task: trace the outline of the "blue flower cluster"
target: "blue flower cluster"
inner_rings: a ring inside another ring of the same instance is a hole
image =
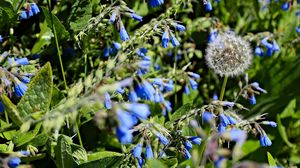
[[[37,13],[41,13],[40,12],[39,8],[36,3],[26,3],[25,5],[25,9],[23,9],[19,15],[19,19],[22,20],[28,19],[33,16],[39,14]]]
[[[162,46],[165,48],[167,48],[169,44],[169,41],[171,41],[172,45],[175,47],[179,46],[180,44],[179,42],[173,33],[171,32],[169,27],[167,26],[165,29],[163,34],[162,35]],[[181,32],[185,31],[185,26],[182,25],[177,23],[172,23],[172,24],[175,28],[177,30]],[[171,39],[170,37],[171,34]]]
[[[183,141],[184,148],[182,152],[185,159],[190,159],[191,157],[191,155],[189,151],[191,150],[193,146],[192,144],[199,145],[201,144],[202,140],[200,137],[196,136],[190,136],[192,137],[187,137],[186,140]]]
[[[110,56],[115,56],[116,53],[120,50],[121,50],[122,46],[120,43],[116,42],[112,42],[111,46],[109,47],[105,47],[103,53],[104,58],[108,58]]]
[[[188,81],[186,85],[185,83],[184,89],[184,93],[188,95],[190,94],[190,87],[193,90],[197,90],[198,88],[198,82],[197,84],[196,80],[200,79],[200,75],[196,73],[190,72],[186,73],[188,74]]]
[[[260,45],[258,45],[255,49],[255,54],[262,57],[263,56],[268,55],[266,56],[271,56],[276,52],[280,51],[280,49],[278,45],[275,40],[270,41],[270,38],[269,37],[265,37],[265,38],[261,40]],[[264,50],[262,47],[263,47],[266,49],[266,53]]]

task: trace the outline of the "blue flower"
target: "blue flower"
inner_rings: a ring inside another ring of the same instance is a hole
[[[129,111],[135,116],[141,119],[147,119],[148,117],[151,113],[148,105],[144,104],[134,103],[130,104],[128,104],[127,107],[128,111]]]
[[[117,42],[114,42],[112,43],[114,48],[118,50],[120,50],[122,48],[121,44]]]
[[[166,115],[167,110],[169,112],[173,111],[172,110],[171,103],[168,101],[164,101],[163,106],[164,106],[162,112],[162,113],[165,117]]]
[[[211,30],[210,34],[209,32],[208,41],[209,43],[213,42],[217,37],[218,33],[217,34],[217,30],[213,29],[214,30]]]
[[[16,57],[14,66],[25,65],[26,65],[30,64],[29,60],[26,58],[17,58]]]
[[[157,90],[156,91],[154,95],[154,102],[159,103],[164,102],[164,98],[162,94],[162,93]]]
[[[156,135],[161,143],[166,146],[167,144],[168,146],[169,142],[167,138],[161,134],[160,133],[156,133]]]
[[[184,158],[186,159],[190,159],[192,157],[188,150],[186,149],[183,150],[184,154]]]
[[[147,100],[153,101],[154,99],[155,90],[152,85],[148,82],[146,81],[142,81],[144,82],[140,83],[134,88],[137,95],[139,97],[142,99]]]
[[[254,94],[251,94],[249,97],[249,102],[251,105],[255,105],[256,103],[256,99]]]
[[[190,85],[193,90],[197,90],[198,86],[198,83],[194,80],[190,78],[189,79]]]
[[[165,92],[169,92],[173,90],[174,88],[174,84],[172,80],[168,80],[170,81],[167,83],[163,83],[164,89]]]
[[[190,72],[187,74],[196,79],[200,79],[200,75],[196,73]]]
[[[240,144],[243,144],[245,142],[247,134],[246,133],[246,132],[239,129],[232,129],[228,132],[226,132],[222,135],[225,136],[226,134],[228,135],[230,140],[236,142]]]
[[[212,121],[214,117],[211,112],[205,111],[202,115],[202,120],[208,123],[210,123]]]
[[[211,0],[207,0],[207,3],[203,5],[205,5],[205,10],[208,11],[212,11],[213,7],[212,9],[212,5],[210,1]]]
[[[176,47],[180,45],[180,44],[176,37],[174,36],[175,35],[171,36],[171,42],[174,47]]]
[[[265,147],[273,145],[272,144],[272,143],[268,136],[265,134],[263,134],[262,136],[261,134],[260,141],[261,146]]]
[[[27,14],[28,18],[33,16],[34,15],[31,9],[29,9],[28,11],[27,9]]]
[[[31,5],[30,6],[32,11],[34,15],[38,14],[40,11],[36,3],[31,3]]]
[[[224,124],[219,124],[218,129],[219,133],[223,133],[226,129],[226,126],[222,125]]]
[[[139,55],[141,57],[145,57],[147,52],[149,51],[145,48],[139,48],[136,53],[138,54],[136,55]]]
[[[120,37],[122,41],[125,41],[129,40],[129,37],[127,32],[124,26],[123,25],[120,29]]]
[[[146,145],[145,156],[148,160],[149,159],[153,158],[154,156],[151,146],[151,145],[148,144]]]
[[[300,27],[297,27],[296,30],[297,33],[300,34]]]
[[[110,53],[109,49],[110,50],[108,47],[105,47],[103,53],[104,58],[105,58],[109,57]]]
[[[132,153],[134,157],[139,158],[141,156],[142,150],[142,144],[140,143],[138,144],[133,148]]]
[[[220,120],[222,125],[226,127],[226,126],[230,124],[230,122],[227,117],[227,116],[222,113],[218,116],[220,116]]]
[[[117,127],[116,129],[116,133],[117,137],[121,144],[128,144],[132,142],[133,136],[131,132],[126,128],[121,127]]]
[[[189,140],[185,140],[187,141],[183,141],[185,142],[183,143],[186,149],[188,150],[192,149],[192,145],[193,146],[191,142]]]
[[[138,168],[142,168],[142,166],[143,166],[145,162],[143,158],[141,157],[136,158],[138,159]]]
[[[112,108],[112,104],[110,96],[108,92],[106,92],[104,96],[104,107],[107,109],[111,109]]]
[[[17,97],[20,97],[24,95],[28,88],[25,84],[19,81],[18,80],[14,87],[15,93]]]
[[[230,124],[234,125],[237,124],[237,120],[234,118],[228,115],[226,115],[230,123]]]
[[[277,127],[277,123],[272,121],[264,121],[262,122],[264,125],[268,125],[272,127]]]
[[[26,150],[22,150],[18,152],[22,155],[29,156],[30,154],[30,152]]]
[[[190,91],[188,85],[185,85],[184,89],[184,93],[188,95],[190,94]]]
[[[150,7],[156,7],[162,5],[164,2],[164,0],[149,0],[149,2],[148,2]]]
[[[268,92],[260,87],[258,82],[255,82],[251,84],[252,87],[257,90],[263,93],[267,93]]]
[[[260,57],[264,56],[264,52],[262,48],[258,46],[255,48],[255,54],[258,56],[262,56]]]
[[[15,168],[20,165],[21,161],[21,159],[17,157],[13,157],[9,160],[8,165],[10,168]]]
[[[138,98],[136,93],[134,92],[136,91],[130,91],[128,97],[129,101],[135,103],[138,101]]]
[[[125,92],[124,88],[120,87],[116,89],[116,92],[120,94],[126,93]]]
[[[218,100],[219,99],[217,94],[215,92],[213,95],[213,100]]]
[[[22,20],[24,20],[28,18],[27,15],[26,11],[21,11],[20,16],[19,14],[19,19]]]
[[[166,48],[168,47],[169,39],[169,30],[168,32],[167,28],[163,34],[162,39],[162,45],[165,49]]]
[[[0,113],[4,112],[5,108],[4,107],[2,101],[0,101]]]
[[[116,113],[117,113],[117,116],[120,122],[120,127],[129,129],[130,128],[135,125],[135,122],[133,117],[132,116],[132,115],[125,111],[118,109]]]
[[[289,2],[284,2],[281,7],[281,8],[283,11],[287,11],[288,10],[290,6]]]
[[[23,76],[21,79],[22,82],[26,84],[30,83],[30,78],[26,76]]]
[[[176,22],[175,27],[177,30],[183,32],[181,31],[185,31],[186,28],[184,28],[186,27],[180,24],[177,24]]]
[[[199,145],[200,145],[202,141],[202,139],[201,138],[196,136],[193,136],[188,139],[194,144]]]
[[[0,34],[0,43],[2,43],[3,42],[3,38]]]
[[[135,13],[131,13],[131,17],[135,20],[141,22],[143,17],[138,15]]]
[[[114,23],[116,19],[117,13],[115,10],[111,15],[110,18],[110,23],[113,24]]]

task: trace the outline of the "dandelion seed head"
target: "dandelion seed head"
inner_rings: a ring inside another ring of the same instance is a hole
[[[207,48],[205,57],[208,67],[212,69],[215,73],[221,76],[237,76],[241,74],[248,69],[251,64],[253,55],[251,48],[249,43],[240,37],[231,32],[228,32],[223,34],[219,34],[213,42],[209,43]]]

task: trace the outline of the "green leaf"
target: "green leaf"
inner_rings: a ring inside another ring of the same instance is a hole
[[[12,121],[15,124],[19,126],[21,126],[23,124],[23,120],[26,115],[27,115],[26,112],[20,112],[17,108],[10,100],[7,96],[3,95],[1,97],[2,102],[9,117]]]
[[[122,162],[124,158],[124,155],[119,153],[106,151],[104,152],[100,152],[94,153],[88,156],[88,162],[82,164],[77,167],[82,168],[93,168],[97,167],[106,168],[110,168],[119,167],[119,166]]]
[[[285,127],[282,125],[279,114],[277,114],[277,119],[278,129],[279,133],[283,140],[288,146],[292,148],[293,147],[295,146],[290,142],[289,141],[287,136]]]
[[[16,13],[13,9],[13,8],[12,4],[6,1],[2,0],[0,2],[0,30],[4,28],[4,27],[10,25],[8,24],[12,24],[13,20],[16,20],[17,17]]]
[[[147,161],[146,166],[148,166],[150,168],[167,168],[167,166],[163,163],[161,161],[154,159],[149,160]]]
[[[45,145],[47,142],[49,137],[48,134],[44,133],[40,133],[42,134],[39,134],[33,139],[28,143],[31,145],[37,147]]]
[[[296,106],[296,99],[292,99],[294,100],[291,100],[287,106],[282,113],[281,112],[280,118],[284,118],[291,117],[294,115]]]
[[[50,63],[48,63],[43,67],[41,69],[32,80],[29,85],[28,89],[24,95],[21,99],[17,106],[18,110],[22,113],[28,114],[36,112],[41,112],[45,113],[49,109],[51,101],[52,93],[53,82],[52,77],[52,69]]]
[[[44,15],[49,28],[52,29],[52,23],[53,21],[53,26],[55,29],[57,37],[59,41],[65,40],[69,38],[69,33],[65,28],[58,18],[56,16],[49,12],[49,10],[43,7],[41,7],[42,10]]]
[[[76,32],[80,31],[87,25],[89,20],[92,16],[92,5],[89,0],[77,0],[74,2],[73,3],[71,15],[69,18],[70,22],[70,26],[73,31]]]
[[[34,130],[24,133],[23,134],[19,131],[18,135],[17,133],[13,139],[13,143],[18,147],[23,145],[29,142],[34,139],[39,132],[39,131],[41,127],[41,123],[40,123],[36,125]]]
[[[260,148],[260,144],[258,140],[249,140],[245,142],[242,147],[242,156],[239,158],[242,158],[255,151]]]
[[[74,167],[76,164],[73,158],[72,153],[72,149],[69,141],[69,137],[68,137],[64,135],[60,135],[58,138],[57,146],[55,147],[56,165],[59,168],[67,168]]]
[[[84,148],[79,145],[75,144],[71,144],[72,154],[72,156],[77,160],[75,161],[79,161],[76,163],[84,162],[82,161],[87,161],[87,153]]]
[[[187,114],[188,114],[188,113],[191,109],[193,106],[193,104],[191,103],[187,103],[189,104],[186,104],[182,106],[173,113],[170,118],[170,121],[173,122],[178,119],[179,119],[183,116]]]
[[[276,162],[273,157],[269,152],[267,152],[267,156],[269,165],[271,167],[276,167],[276,165],[277,167]]]

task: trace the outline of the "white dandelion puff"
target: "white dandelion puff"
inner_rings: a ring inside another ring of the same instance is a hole
[[[252,50],[249,43],[240,37],[231,32],[228,32],[223,34],[219,34],[213,42],[209,43],[207,48],[205,57],[208,67],[212,69],[215,73],[221,76],[237,76],[241,74],[248,69],[251,64],[253,55]]]

